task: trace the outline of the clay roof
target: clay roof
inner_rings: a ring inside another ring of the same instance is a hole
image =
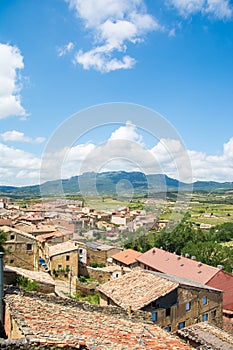
[[[178,276],[195,281],[200,283],[205,284],[218,273],[220,269],[198,262],[189,258],[183,257],[177,255],[158,248],[153,248],[145,253],[140,255],[136,260],[148,266],[154,270],[168,274]]]
[[[226,310],[230,310],[232,313],[233,309],[233,275],[226,272],[222,270],[220,270],[209,282],[208,280],[208,285],[213,287],[216,288],[222,289],[224,291],[223,296],[223,308]]]
[[[136,260],[141,254],[141,253],[131,249],[127,249],[122,251],[118,253],[117,253],[112,256],[112,259],[117,260],[117,261],[126,265],[129,265],[137,262]]]
[[[25,232],[15,228],[12,228],[8,226],[4,226],[1,228],[4,232],[8,233],[9,232],[15,233],[29,239],[29,240],[38,241],[37,238],[29,233]]]
[[[178,331],[178,335],[185,339],[200,345],[199,349],[226,350],[233,350],[233,339],[231,335],[219,328],[206,322],[202,322],[182,329]]]
[[[0,218],[0,226],[10,226],[12,222],[11,219],[8,219]]]
[[[37,237],[38,240],[42,242],[47,240],[48,239],[61,237],[66,236],[72,234],[72,232],[71,231],[67,232],[64,232],[60,230],[56,230],[56,231],[45,234],[39,235]]]
[[[73,242],[72,241],[69,241],[61,243],[49,247],[49,256],[51,257],[57,255],[64,254],[73,251],[78,250],[78,246]]]
[[[6,269],[12,271],[16,272],[18,274],[30,279],[30,280],[34,280],[45,284],[55,285],[55,281],[53,279],[48,273],[40,271],[33,271],[25,269],[6,265]]]
[[[181,349],[186,350],[192,350],[190,346],[185,344],[179,339],[175,337],[153,324],[133,321],[127,316],[123,317],[116,312],[114,317],[114,307],[103,307],[91,305],[87,303],[76,302],[48,296],[28,293],[17,295],[12,294],[5,296],[5,301],[11,315],[15,321],[23,335],[31,344],[36,343],[40,343],[45,345],[56,345],[58,349],[65,345],[78,348],[83,343],[91,350],[118,350],[122,349],[127,350],[156,349],[177,350]]]
[[[102,285],[98,288],[100,292],[111,298],[115,304],[127,310],[130,306],[132,310],[137,310],[141,309],[147,305],[154,301],[160,297],[165,295],[174,290],[179,286],[179,283],[171,281],[163,277],[154,274],[144,270],[133,270],[132,272],[110,281]]]

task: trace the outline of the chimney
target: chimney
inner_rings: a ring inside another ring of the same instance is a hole
[[[217,268],[223,270],[224,270],[224,266],[222,265],[217,265]]]

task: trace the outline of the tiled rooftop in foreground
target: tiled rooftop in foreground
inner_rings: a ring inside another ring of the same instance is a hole
[[[206,322],[202,322],[182,329],[177,332],[183,338],[189,341],[194,344],[195,342],[195,347],[199,346],[198,349],[226,350],[233,350],[233,339],[232,335],[215,326],[211,324]]]
[[[187,350],[193,349],[179,340],[160,328],[150,323],[135,321],[118,309],[113,307],[107,307],[105,308],[84,303],[67,300],[40,294],[27,293],[21,294],[10,294],[5,296],[6,305],[12,318],[18,326],[22,336],[26,338],[28,342],[31,342],[33,349],[33,343],[39,343],[51,345],[57,344],[57,346],[68,345],[78,348],[80,343],[85,343],[90,350],[115,350],[144,349],[148,350],[153,349],[176,350],[180,349]]]

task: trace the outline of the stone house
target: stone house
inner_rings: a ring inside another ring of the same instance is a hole
[[[135,270],[116,279],[108,282],[98,287],[101,296],[100,305],[112,305],[120,307],[126,310],[141,310],[149,313],[153,322],[170,332],[174,332],[192,324],[204,321],[208,321],[221,327],[222,325],[222,292],[213,288],[197,283],[167,275],[139,269]]]
[[[70,274],[75,277],[79,276],[78,275],[78,264],[79,256],[78,249],[77,245],[73,242],[72,241],[68,241],[52,246],[50,246],[48,252],[49,256],[47,258],[47,265],[48,265],[51,272],[55,274],[61,272],[63,273],[65,278],[68,278]]]
[[[188,279],[223,291],[223,313],[226,314],[231,311],[233,315],[233,275],[226,272],[222,268],[216,268],[195,260],[195,259],[185,257],[174,254],[158,248],[153,248],[140,255],[137,259],[141,268],[145,269],[164,273]]]
[[[40,244],[36,237],[28,233],[6,226],[2,227],[3,231],[7,233],[7,239],[4,246],[6,252],[4,256],[4,261],[6,265],[19,267],[30,270],[38,270],[39,268]]]
[[[107,260],[113,256],[115,254],[121,251],[123,249],[121,248],[96,242],[82,242],[78,241],[75,243],[79,248],[79,260],[82,264],[87,265],[97,264],[100,265],[105,265],[107,264]]]
[[[120,266],[132,268],[137,267],[139,264],[137,260],[135,259],[138,258],[141,254],[141,253],[132,249],[127,249],[113,255],[112,258],[112,263]]]

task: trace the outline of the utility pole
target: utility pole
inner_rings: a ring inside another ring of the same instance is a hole
[[[3,257],[4,253],[2,252],[0,252],[0,322],[3,327],[3,302],[4,292],[4,288],[3,271]]]

